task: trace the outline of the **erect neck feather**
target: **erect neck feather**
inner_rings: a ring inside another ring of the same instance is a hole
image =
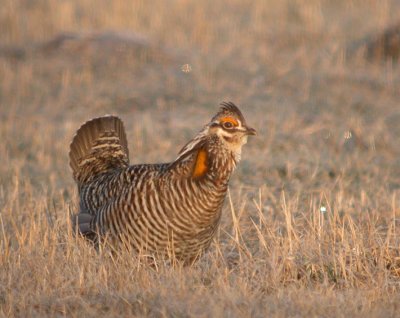
[[[230,150],[225,148],[217,136],[213,136],[213,138],[207,137],[208,127],[205,127],[196,137],[183,147],[179,154],[177,159],[171,164],[171,168],[178,166],[184,169],[186,175],[195,178],[200,178],[208,176],[214,179],[228,178],[235,167],[238,160],[237,156]]]
[[[236,164],[235,158],[231,151],[225,150],[220,148],[218,149],[213,149],[206,145],[193,154],[192,161],[193,159],[191,176],[194,178],[201,178],[207,176],[207,175],[214,179],[221,179],[228,178],[234,169]]]

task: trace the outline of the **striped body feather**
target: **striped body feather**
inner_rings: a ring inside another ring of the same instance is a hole
[[[208,247],[219,222],[221,210],[227,187],[227,182],[216,181],[207,177],[197,183],[188,178],[183,178],[168,169],[168,165],[150,166],[137,165],[110,174],[104,175],[82,188],[80,197],[84,209],[94,214],[92,229],[99,231],[100,235],[110,234],[114,237],[120,237],[125,241],[129,241],[136,250],[146,249],[160,254],[173,253],[179,258],[194,258]]]
[[[122,123],[117,117],[109,116],[92,120],[80,128],[71,146],[71,166],[78,185],[80,202],[80,211],[75,225],[81,233],[98,241],[105,237],[111,237],[113,241],[128,245],[138,251],[149,252],[166,258],[173,257],[186,261],[192,261],[201,255],[209,246],[218,226],[230,176],[236,164],[237,158],[234,152],[223,146],[221,138],[217,135],[207,136],[210,127],[206,126],[193,140],[184,147],[174,162],[162,164],[129,165],[126,139]],[[95,126],[97,121],[100,127]]]

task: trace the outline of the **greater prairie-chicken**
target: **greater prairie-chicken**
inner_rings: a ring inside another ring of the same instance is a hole
[[[219,224],[223,204],[231,174],[240,159],[242,146],[246,143],[248,135],[255,135],[256,131],[248,126],[240,110],[232,103],[222,103],[219,111],[212,119],[195,137],[184,146],[172,163],[130,165],[129,160],[127,140],[122,121],[118,117],[108,116],[92,119],[81,126],[74,137],[70,147],[70,163],[79,193],[79,212],[75,217],[74,227],[82,234],[97,242],[105,237],[109,237],[112,243],[121,243],[155,256],[180,259],[186,262],[191,262],[199,257],[209,246]]]

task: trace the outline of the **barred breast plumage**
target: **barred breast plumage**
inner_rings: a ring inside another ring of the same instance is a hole
[[[176,160],[170,163],[129,165],[129,157],[126,137],[122,121],[116,116],[105,116],[88,121],[77,132],[72,142],[70,152],[70,163],[74,178],[78,185],[80,210],[75,219],[74,225],[81,234],[97,242],[104,238],[109,238],[112,243],[117,245],[121,243],[134,249],[162,258],[174,258],[189,262],[196,260],[209,246],[218,226],[230,176],[240,158],[241,148],[247,140],[247,135],[255,135],[255,130],[247,126],[244,118],[239,109],[232,103],[222,103],[221,109],[212,119],[180,152]]]

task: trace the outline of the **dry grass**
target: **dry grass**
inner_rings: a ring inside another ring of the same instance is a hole
[[[294,1],[121,1],[49,1],[6,0],[0,9],[1,47],[23,50],[20,56],[0,56],[0,281],[0,316],[167,316],[178,317],[197,316],[256,317],[319,316],[328,317],[363,316],[396,316],[400,311],[400,106],[400,66],[388,61],[371,63],[344,55],[346,45],[400,20],[400,7],[397,1]],[[250,124],[260,132],[244,149],[243,160],[233,177],[220,231],[209,253],[191,268],[161,265],[149,269],[138,257],[124,254],[113,257],[106,252],[97,253],[86,243],[72,235],[68,214],[76,208],[76,192],[68,166],[68,146],[74,132],[84,120],[106,113],[116,113],[124,119],[128,131],[132,163],[172,160],[180,148],[212,115],[221,100],[232,100],[240,104]],[[134,32],[147,39],[135,48],[112,49],[86,40],[71,41],[48,49],[45,43],[61,32],[88,32],[106,30]],[[184,64],[190,64],[191,72],[181,72]]]

